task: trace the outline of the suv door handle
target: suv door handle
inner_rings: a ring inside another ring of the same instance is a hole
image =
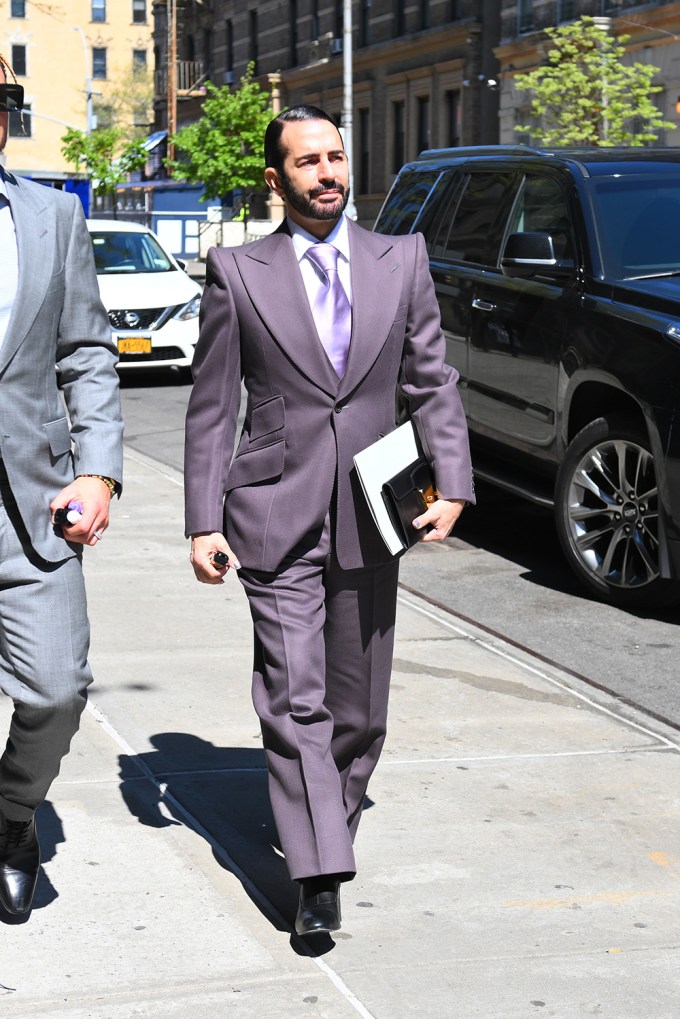
[[[496,305],[492,303],[485,301],[477,299],[473,299],[472,304],[472,308],[483,311],[488,312],[492,312],[496,310]]]

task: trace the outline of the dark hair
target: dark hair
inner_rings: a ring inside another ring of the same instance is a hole
[[[274,168],[278,171],[282,171],[285,154],[280,143],[281,134],[286,123],[296,122],[308,120],[322,120],[330,122],[337,127],[335,120],[324,111],[316,106],[301,104],[286,109],[277,115],[267,126],[264,139],[264,152],[265,166]]]

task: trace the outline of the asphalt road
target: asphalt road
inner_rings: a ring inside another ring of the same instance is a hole
[[[646,613],[623,611],[585,598],[561,555],[550,513],[488,486],[478,486],[478,507],[466,509],[454,537],[442,545],[420,546],[402,560],[401,582],[464,616],[581,675],[680,727],[680,665],[678,647],[680,608]],[[181,469],[183,454],[183,418],[191,387],[185,379],[166,373],[123,378],[122,393],[127,445],[165,464]]]

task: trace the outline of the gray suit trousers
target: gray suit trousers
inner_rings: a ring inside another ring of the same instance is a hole
[[[89,633],[84,585],[80,557],[71,557],[59,563],[47,563],[36,555],[28,541],[2,466],[0,462],[0,689],[14,701],[14,710],[6,749],[0,760],[0,810],[12,820],[27,820],[44,799],[77,730],[91,676],[87,660]]]
[[[293,880],[325,874],[355,875],[353,844],[369,779],[378,761],[385,737],[388,697],[393,648],[399,563],[342,571],[332,553],[328,518],[322,530],[308,536],[286,559],[275,573],[242,569],[238,572],[247,594],[254,625],[253,702],[260,719],[269,774],[270,797],[281,845]]]

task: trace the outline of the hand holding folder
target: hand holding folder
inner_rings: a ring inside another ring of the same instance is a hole
[[[354,458],[354,463],[367,503],[377,527],[391,555],[400,554],[422,539],[428,528],[416,530],[411,523],[437,498],[432,469],[421,451],[413,424],[409,421],[360,452]]]

